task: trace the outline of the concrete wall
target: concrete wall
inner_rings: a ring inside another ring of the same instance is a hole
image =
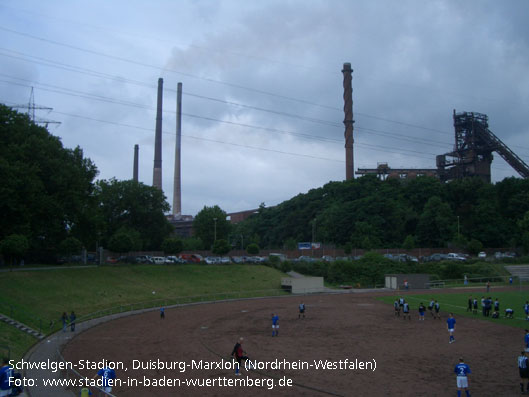
[[[306,277],[296,278],[286,277],[281,279],[281,284],[283,288],[289,288],[293,294],[314,293],[324,292],[324,277]]]
[[[386,274],[385,277],[385,284],[386,288],[396,289],[401,290],[405,290],[404,283],[406,279],[408,282],[409,289],[428,289],[429,287],[430,276],[427,274]]]

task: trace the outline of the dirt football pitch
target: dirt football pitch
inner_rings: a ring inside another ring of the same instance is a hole
[[[447,313],[442,311],[441,321],[432,319],[427,312],[425,322],[419,322],[416,304],[412,304],[411,321],[395,318],[392,306],[378,301],[375,294],[352,293],[344,294],[282,297],[185,306],[166,309],[164,321],[157,310],[105,323],[81,333],[66,345],[63,351],[64,358],[70,362],[111,360],[124,366],[116,372],[123,384],[114,387],[112,393],[118,396],[324,396],[456,396],[456,379],[453,370],[461,356],[471,368],[470,389],[473,396],[519,396],[517,357],[523,347],[524,330],[460,316],[456,317],[455,343],[449,344],[446,322]],[[236,376],[231,368],[230,354],[238,337],[244,337],[243,349],[261,367],[252,371],[241,370],[241,376]],[[279,337],[272,337],[271,313],[279,314]],[[169,370],[151,367],[173,363],[185,362],[186,368]],[[298,319],[298,304],[306,303],[306,318]],[[209,382],[209,386],[185,385],[185,381]],[[83,370],[82,375],[92,377],[96,370]],[[144,368],[134,369],[141,362]]]

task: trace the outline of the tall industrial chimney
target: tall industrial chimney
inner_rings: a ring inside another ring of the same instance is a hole
[[[352,74],[351,63],[344,63],[342,72],[344,76],[343,84],[344,90],[343,99],[344,97],[344,110],[345,116],[344,120],[345,130],[344,134],[345,138],[346,164],[346,180],[354,179],[354,158],[353,145],[354,141],[353,136],[353,126],[354,122],[353,117],[352,83]]]
[[[133,171],[133,181],[138,182],[138,167],[139,149],[139,145],[137,144],[135,144],[134,148],[134,152]]]
[[[163,90],[163,78],[158,78],[157,113],[156,118],[155,141],[154,161],[153,176],[153,186],[158,188],[162,191],[162,112]]]
[[[176,134],[175,155],[174,178],[173,205],[173,216],[176,217],[180,216],[182,212],[181,205],[181,122],[182,100],[182,84],[183,83],[179,82],[177,88],[177,105],[176,112],[177,110],[176,121]]]

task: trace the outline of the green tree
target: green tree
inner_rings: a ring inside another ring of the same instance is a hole
[[[69,149],[64,148],[59,138],[52,135],[44,128],[32,123],[27,116],[0,104],[0,181],[0,240],[11,234],[22,234],[27,237],[29,245],[28,255],[39,261],[53,261],[60,242],[70,235],[79,239],[87,246],[95,240],[90,240],[94,224],[93,180],[97,175],[97,169],[90,159],[84,158],[82,148]]]
[[[4,257],[8,263],[13,264],[17,262],[24,257],[29,248],[28,239],[23,235],[17,234],[13,234],[4,238],[0,243],[0,252]]]
[[[230,232],[230,224],[227,218],[227,214],[218,206],[216,205],[212,207],[205,206],[196,216],[193,222],[193,228],[195,236],[201,239],[207,249],[208,248],[212,247],[215,239],[223,239],[227,240]]]
[[[231,248],[227,240],[223,239],[217,239],[214,244],[213,247],[212,252],[215,254],[219,255],[223,255],[227,254],[230,250]]]
[[[403,243],[402,248],[407,249],[405,250],[410,250],[415,248],[415,238],[411,235],[407,235]]]
[[[171,237],[164,239],[164,240],[162,244],[162,250],[163,250],[165,254],[174,254],[174,255],[178,254],[183,251],[184,245],[183,241],[179,238],[175,237]]]
[[[444,247],[454,234],[457,222],[448,204],[443,202],[439,197],[434,196],[425,204],[423,213],[421,214],[417,228],[417,237],[419,241],[423,246],[436,247]]]
[[[62,254],[66,255],[70,255],[79,254],[83,248],[81,241],[74,237],[68,237],[62,241],[59,246],[59,252]]]
[[[469,253],[473,255],[477,255],[479,252],[483,250],[483,245],[479,240],[475,239],[471,239],[468,243],[467,245],[467,249]]]
[[[520,229],[521,233],[521,238],[520,238],[522,246],[523,246],[525,253],[529,253],[529,211],[527,211],[524,215],[522,219],[518,221],[518,225]]]
[[[367,222],[356,222],[354,226],[354,230],[351,236],[351,242],[354,247],[368,250],[376,248],[380,248],[381,242],[378,231],[375,226]]]
[[[96,197],[103,226],[102,234],[102,246],[109,245],[111,237],[122,228],[134,230],[139,233],[141,248],[149,250],[159,250],[163,241],[172,231],[172,227],[167,220],[164,213],[169,211],[170,207],[160,189],[130,180],[123,181],[111,180],[102,180],[97,183]]]
[[[111,237],[108,242],[108,246],[111,251],[119,253],[123,253],[133,251],[137,251],[141,250],[141,246],[142,242],[141,237],[139,232],[133,229],[125,227],[122,227],[114,233]]]
[[[247,253],[253,255],[259,254],[260,249],[258,245],[254,243],[250,244],[249,244],[246,249]]]
[[[295,239],[291,237],[284,241],[284,248],[287,250],[295,250],[297,247],[297,243]]]
[[[205,249],[204,244],[200,238],[194,237],[190,237],[183,240],[182,239],[183,245],[183,250],[186,251],[194,251],[201,250]]]

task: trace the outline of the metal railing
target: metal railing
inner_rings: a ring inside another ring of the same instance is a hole
[[[486,277],[477,277],[462,279],[455,279],[433,280],[425,284],[431,288],[443,288],[472,286],[476,286],[480,285],[485,286],[488,282],[495,285],[500,284],[513,285],[513,286],[528,280],[525,280],[521,278],[512,276],[490,276]],[[509,282],[512,277],[512,283]]]

